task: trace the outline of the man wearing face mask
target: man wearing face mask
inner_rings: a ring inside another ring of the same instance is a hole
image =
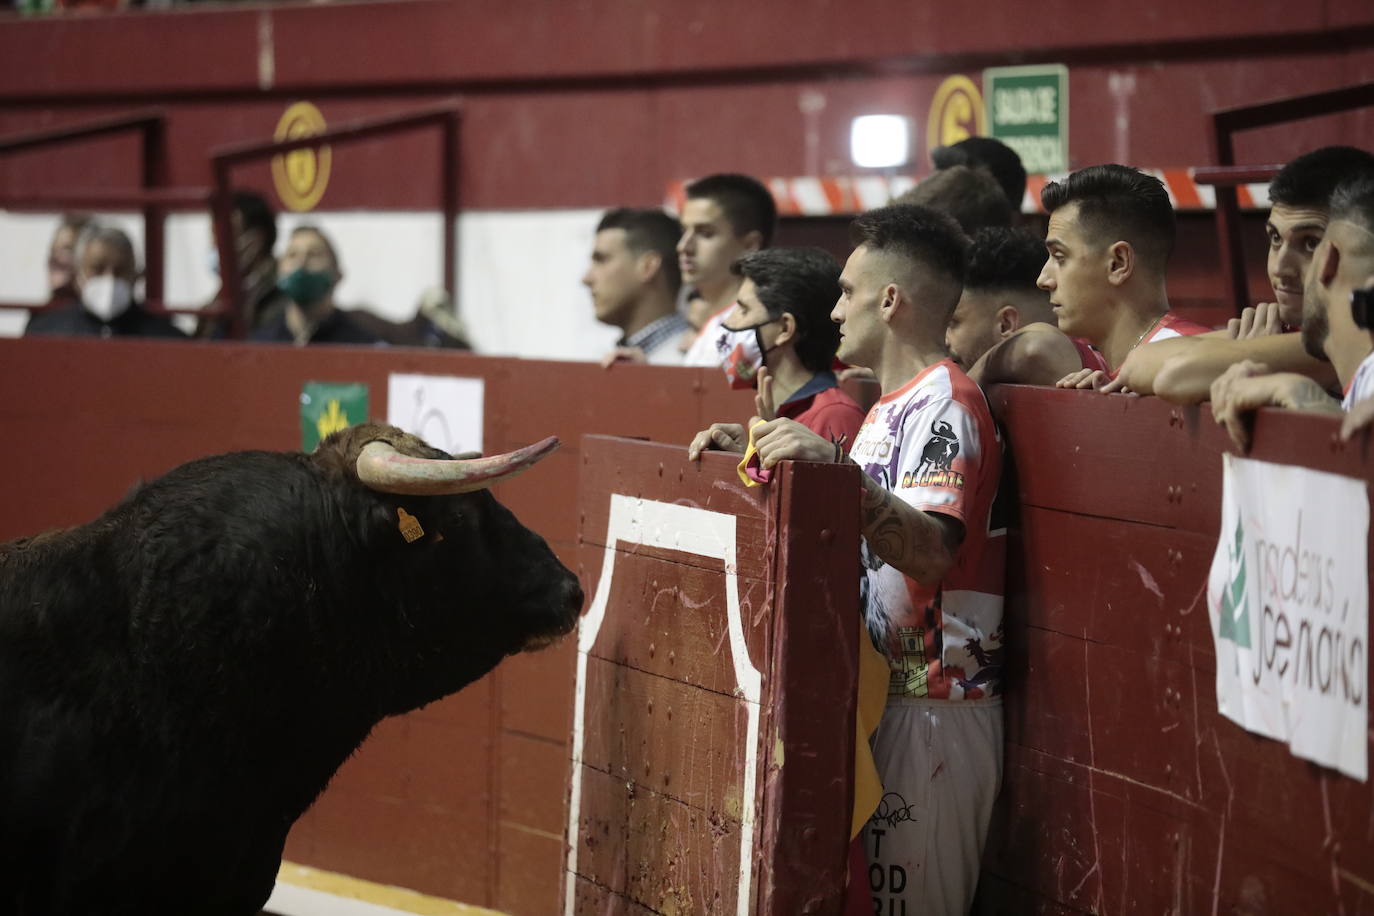
[[[736,303],[713,338],[717,359],[733,389],[760,388],[760,401],[775,406],[774,415],[791,418],[832,441],[851,442],[865,417],[859,405],[839,388],[831,369],[840,334],[828,315],[838,295],[839,264],[828,254],[816,249],[778,248],[749,252],[731,264],[732,274],[741,279]],[[717,423],[696,435],[688,451],[694,461],[706,448],[744,453],[748,434],[742,424]]]
[[[290,300],[276,320],[253,331],[249,338],[256,341],[289,342],[299,346],[321,343],[371,345],[382,343],[377,337],[357,324],[346,312],[336,307],[332,294],[341,278],[337,255],[332,244],[319,228],[311,225],[302,225],[293,230],[278,264],[278,287]]]
[[[25,335],[78,336],[110,337],[117,336],[137,336],[179,338],[186,337],[166,316],[153,314],[134,300],[133,287],[139,273],[132,243],[125,233],[116,228],[90,225],[81,234],[76,243],[75,256],[76,271],[75,286],[80,300],[32,315],[25,330]]]

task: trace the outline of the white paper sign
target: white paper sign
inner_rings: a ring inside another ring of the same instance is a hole
[[[433,446],[453,454],[483,451],[484,379],[412,374],[391,374],[388,386],[388,423],[420,437]]]
[[[1368,589],[1367,548],[1369,516],[1365,482],[1324,472],[1225,455],[1220,538],[1208,581],[1208,600],[1217,658],[1218,711],[1249,730],[1288,743],[1293,754],[1336,769],[1362,781],[1367,779],[1368,703]]]

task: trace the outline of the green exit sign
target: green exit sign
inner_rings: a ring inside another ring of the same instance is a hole
[[[1005,143],[1019,154],[1028,174],[1043,174],[1068,171],[1068,69],[1061,64],[1043,65],[991,68],[984,70],[984,94],[989,135]]]

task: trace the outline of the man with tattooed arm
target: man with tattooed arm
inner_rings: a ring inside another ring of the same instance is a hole
[[[870,636],[888,662],[887,704],[872,744],[885,795],[863,832],[874,911],[965,915],[971,905],[993,803],[1000,785],[1002,753],[1002,617],[1005,529],[993,524],[992,509],[1001,471],[1002,446],[982,392],[950,358],[945,346],[945,329],[960,297],[969,242],[949,216],[915,205],[894,205],[863,214],[850,226],[854,248],[840,277],[841,296],[831,315],[842,331],[838,359],[872,369],[884,393],[868,414],[848,458],[862,467],[864,613]],[[755,429],[754,440],[764,468],[785,460],[845,461],[834,443],[787,419],[775,419]]]

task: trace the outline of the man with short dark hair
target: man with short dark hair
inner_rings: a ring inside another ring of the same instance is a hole
[[[818,249],[778,248],[746,253],[732,265],[732,271],[742,279],[735,305],[716,338],[717,358],[733,388],[759,388],[773,415],[790,418],[825,438],[850,444],[863,420],[863,409],[840,389],[831,369],[839,339],[839,330],[829,316],[838,293],[839,266],[829,254]],[[742,424],[717,423],[696,435],[688,451],[693,461],[707,448],[744,453],[748,434]]]
[[[1014,213],[1020,213],[1025,195],[1027,175],[1019,155],[1002,141],[990,137],[972,136],[948,146],[937,147],[931,154],[932,163],[938,171],[961,165],[986,169],[997,181]]]
[[[1062,182],[1049,182],[1042,192],[1042,204],[1050,215],[1045,245],[1048,256],[1037,284],[1049,293],[1062,333],[1087,340],[1103,359],[1099,369],[1081,369],[1061,379],[1059,386],[1102,389],[1113,378],[1131,350],[1149,341],[1207,332],[1208,328],[1170,312],[1166,287],[1167,266],[1175,238],[1174,212],[1167,191],[1159,180],[1127,166],[1108,164],[1085,168],[1071,174]]]
[[[1325,357],[1334,368],[1346,397],[1338,402],[1309,377],[1292,372],[1269,373],[1266,366],[1249,360],[1232,366],[1216,380],[1211,389],[1212,414],[1242,450],[1248,446],[1247,414],[1262,406],[1335,412],[1350,409],[1374,394],[1374,339],[1371,335],[1374,314],[1353,295],[1374,278],[1374,174],[1358,176],[1337,188],[1331,199],[1324,237],[1314,253],[1304,290],[1301,343],[1313,357]],[[1345,428],[1347,437],[1354,426]]]
[[[1003,191],[991,173],[982,168],[963,165],[955,165],[935,172],[923,179],[913,188],[895,198],[893,203],[926,206],[946,213],[954,218],[966,234],[972,236],[977,230],[987,227],[1009,227],[1012,222],[1012,209]]]
[[[946,331],[946,344],[953,359],[980,385],[1005,382],[1051,386],[1067,374],[1083,367],[1087,345],[1061,334],[1047,294],[1036,285],[1045,257],[1044,242],[1025,230],[992,227],[973,233],[963,292]]]
[[[675,307],[680,281],[675,248],[680,233],[677,221],[663,211],[620,208],[605,212],[597,227],[590,264],[581,281],[590,291],[597,320],[620,329],[622,334],[614,351],[602,361],[608,366],[618,359],[629,358],[662,365],[681,365],[681,354],[675,344],[689,325]]]
[[[231,224],[239,282],[240,304],[246,319],[245,326],[248,331],[277,324],[291,300],[277,286],[277,262],[274,252],[278,234],[275,212],[265,198],[256,192],[240,190],[232,194]],[[199,338],[219,338],[225,335],[231,322],[228,315],[200,318],[194,335]],[[222,273],[217,249],[211,254],[215,273]],[[214,301],[218,303],[225,294],[223,284]]]
[[[132,241],[119,229],[90,222],[86,224],[75,244],[75,289],[79,299],[31,315],[24,332],[25,336],[92,336],[96,337],[135,336],[181,338],[186,337],[165,315],[151,313],[134,298],[134,287],[140,273]]]
[[[338,255],[332,243],[319,227],[312,225],[299,225],[291,232],[287,245],[278,263],[278,287],[290,300],[274,322],[260,327],[250,333],[251,340],[289,342],[299,346],[310,344],[344,344],[375,345],[381,343],[380,339],[352,319],[349,313],[337,307],[333,295],[342,277]]]
[[[841,329],[840,360],[872,369],[884,393],[867,417],[849,457],[863,469],[861,499],[864,537],[864,614],[873,643],[888,659],[887,704],[872,744],[888,807],[885,816],[872,818],[864,828],[873,911],[966,915],[972,900],[991,811],[1000,782],[1002,751],[1002,606],[1005,530],[992,525],[992,509],[1001,470],[1001,442],[982,393],[948,356],[944,343],[948,320],[960,297],[968,241],[950,216],[926,208],[900,204],[862,214],[851,226],[852,251],[840,279],[841,295],[832,314]],[[780,419],[756,427],[753,438],[765,469],[785,460],[839,461],[835,445],[792,421]]]
[[[1230,366],[1248,360],[1260,362],[1274,370],[1303,373],[1325,386],[1336,380],[1329,364],[1308,354],[1296,336],[1279,332],[1294,330],[1301,323],[1304,278],[1325,229],[1329,199],[1336,186],[1359,174],[1374,173],[1374,155],[1354,147],[1325,147],[1297,157],[1282,168],[1268,188],[1272,207],[1266,226],[1269,243],[1267,268],[1276,301],[1245,308],[1239,318],[1229,320],[1227,329],[1191,338],[1147,345],[1133,352],[1119,374],[1119,382],[1140,393],[1153,393],[1177,403],[1193,404],[1206,400],[1212,383]]]
[[[707,315],[699,333],[686,351],[683,364],[691,366],[717,366],[714,339],[725,316],[733,306],[741,279],[730,271],[731,264],[743,254],[769,247],[777,228],[777,208],[771,193],[757,180],[747,175],[726,173],[711,175],[688,184],[681,218],[682,230],[676,249],[684,283],[704,301],[702,309]]]

